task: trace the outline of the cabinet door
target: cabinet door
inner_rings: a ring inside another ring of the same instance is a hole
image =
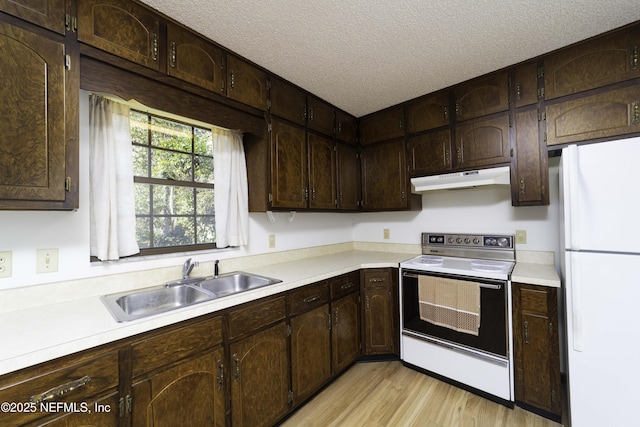
[[[538,88],[538,84],[539,68],[537,63],[533,62],[517,67],[514,72],[514,98],[516,107],[520,107],[537,103],[539,97]]]
[[[336,193],[337,189],[336,180],[337,176],[336,171],[336,155],[335,146],[333,140],[322,136],[309,133],[308,135],[309,143],[308,147],[309,151],[309,187],[310,191],[309,200],[309,207],[315,209],[336,209],[337,199]]]
[[[176,426],[180,425],[205,426],[225,426],[225,415],[223,375],[223,363],[224,359],[222,347],[218,347],[199,357],[192,357],[157,373],[149,378],[133,383],[131,392],[133,410],[132,414],[133,426]]]
[[[65,49],[64,44],[0,21],[0,52],[4,58],[0,64],[0,88],[5,100],[0,107],[0,209],[15,208],[39,208],[33,202],[43,203],[43,208],[77,208],[77,200],[67,189],[67,177],[73,177],[73,184],[77,186],[75,177],[68,159],[77,157],[77,151],[72,154],[70,142],[78,140],[73,131],[77,123],[74,113],[77,109],[72,103],[77,101],[77,85],[74,92],[73,83],[77,83],[70,71],[65,71]]]
[[[238,58],[231,55],[227,55],[227,67],[228,73],[227,80],[228,84],[227,95],[229,98],[265,111],[267,108],[268,90],[267,85],[267,76],[265,72],[258,68]]]
[[[459,85],[455,87],[455,95],[456,101],[455,105],[457,120],[461,121],[483,116],[507,110],[509,106],[508,97],[508,77],[507,72],[500,72],[476,79]]]
[[[65,34],[65,0],[0,0],[0,10],[25,20],[32,23],[51,30],[61,34]]]
[[[363,147],[361,154],[363,208],[368,210],[377,209],[395,209],[407,207],[407,182],[406,157],[403,139]]]
[[[245,426],[249,427],[270,426],[288,412],[289,404],[288,398],[290,377],[289,378],[290,367],[287,346],[287,328],[285,323],[281,322],[261,332],[255,334],[239,342],[230,345],[231,363],[231,414],[233,426]]]
[[[358,149],[354,146],[337,142],[337,183],[338,209],[355,211],[358,210],[360,199],[360,182]]]
[[[449,92],[441,92],[424,96],[410,103],[407,107],[407,133],[411,134],[427,130],[449,125],[450,120],[449,109]]]
[[[308,120],[307,125],[309,129],[316,131],[333,138],[335,125],[335,114],[333,106],[313,96],[308,96]]]
[[[363,272],[364,307],[365,354],[384,354],[395,352],[396,332],[395,319],[394,312],[393,283],[390,269],[370,269]]]
[[[537,286],[514,284],[513,291],[515,366],[515,396],[517,400],[534,406],[557,415],[561,413],[559,350],[557,315],[557,289]]]
[[[306,134],[304,129],[289,125],[273,119],[272,124],[271,140],[272,166],[271,170],[272,188],[272,198],[271,203],[273,207],[290,208],[307,208],[308,195],[308,174]]]
[[[416,176],[434,174],[450,171],[452,167],[451,160],[451,138],[449,129],[437,131],[408,138],[408,151],[409,175]]]
[[[358,292],[355,292],[332,302],[331,306],[332,324],[331,338],[332,340],[332,366],[334,375],[342,371],[352,364],[360,355],[361,350],[360,327],[360,301]]]
[[[307,116],[306,95],[304,91],[278,78],[272,78],[270,89],[270,111],[272,115],[291,121],[302,126],[305,125]]]
[[[219,93],[223,93],[225,75],[223,62],[224,54],[223,50],[212,43],[205,40],[188,30],[173,24],[168,24],[167,29],[168,47],[168,61],[167,74],[206,89]]]
[[[330,329],[331,323],[328,303],[313,310],[292,318],[291,323],[291,363],[293,402],[295,406],[310,396],[331,378],[331,350]]]
[[[401,107],[396,107],[371,114],[360,118],[360,141],[361,145],[365,145],[388,140],[404,136],[404,109]]]
[[[640,132],[640,99],[638,87],[629,87],[624,89],[613,90],[594,95],[558,103],[546,106],[547,146],[611,137]]]
[[[338,110],[336,112],[336,138],[341,141],[351,144],[357,144],[356,136],[357,138],[357,127],[358,127],[356,118],[342,111]]]
[[[159,50],[160,22],[158,16],[138,3],[127,0],[83,0],[78,2],[78,40],[154,70],[159,70]]]
[[[548,189],[549,185],[548,158],[545,144],[540,141],[539,133],[538,111],[535,107],[527,110],[516,112],[515,129],[515,155],[512,161],[512,204],[518,206],[527,205],[549,205],[549,199]]]
[[[458,124],[456,128],[456,163],[458,168],[462,168],[491,165],[505,163],[510,161],[509,138],[509,118],[507,113],[496,117],[476,119]]]
[[[636,27],[570,47],[551,55],[544,60],[545,98],[551,99],[639,77],[640,73],[638,48],[640,44],[640,28]]]

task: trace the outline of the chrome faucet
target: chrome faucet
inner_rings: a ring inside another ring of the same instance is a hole
[[[190,274],[192,271],[194,267],[199,265],[199,264],[198,260],[192,263],[192,259],[190,258],[188,259],[187,259],[183,265],[182,271],[182,275],[183,279],[188,279]]]

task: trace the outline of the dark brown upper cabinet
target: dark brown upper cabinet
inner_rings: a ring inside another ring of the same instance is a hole
[[[306,100],[306,95],[304,91],[278,78],[272,77],[270,83],[270,110],[271,114],[277,117],[282,118],[295,123],[299,125],[304,126],[306,122],[307,113]]]
[[[71,54],[66,58],[77,65],[68,71],[65,65],[65,46],[61,42],[16,26],[0,21],[0,53],[4,59],[0,62],[0,73],[3,77],[2,92],[5,101],[0,106],[0,194],[0,209],[74,209],[78,207],[78,121],[77,110],[79,90],[77,56]]]
[[[439,92],[433,94],[427,95],[417,99],[409,103],[406,108],[407,114],[407,133],[412,134],[432,129],[449,125],[450,121],[449,92]]]
[[[333,106],[311,95],[309,95],[307,99],[307,125],[309,129],[316,131],[328,136],[332,137],[334,136],[335,122],[335,112]]]
[[[0,10],[29,22],[61,34],[65,34],[65,0],[0,0]]]
[[[545,144],[540,138],[538,114],[538,108],[534,107],[517,111],[515,115],[515,154],[512,159],[511,174],[512,203],[514,206],[549,205],[549,182],[548,157]]]
[[[635,78],[640,77],[639,51],[640,41],[640,28],[636,25],[634,29],[627,29],[602,37],[578,44],[562,50],[544,59],[545,99],[551,99]]]
[[[513,86],[514,94],[514,103],[516,108],[525,106],[537,103],[541,93],[538,87],[538,78],[541,72],[542,73],[541,69],[536,62],[532,62],[517,67],[514,72]]]
[[[603,92],[590,96],[582,97],[546,106],[547,146],[605,138],[640,132],[640,91],[637,86]]]
[[[206,89],[219,93],[224,93],[225,85],[224,51],[212,43],[200,37],[196,34],[179,26],[170,23],[167,27],[168,50],[167,55],[168,61],[167,74]]]
[[[78,0],[78,40],[123,58],[157,71],[160,71],[160,21],[158,15],[138,3],[128,0]]]
[[[357,119],[353,116],[340,110],[336,110],[336,139],[351,144],[357,144],[357,130],[358,126]]]
[[[404,107],[398,106],[367,115],[361,118],[359,123],[360,131],[360,141],[361,145],[365,145],[388,140],[404,136],[405,129],[404,122]]]
[[[272,120],[271,141],[271,206],[275,208],[306,208],[309,196],[306,133],[304,129],[276,120]]]
[[[456,130],[456,151],[455,156],[457,168],[464,168],[493,165],[510,162],[509,137],[509,119],[508,112],[500,115],[487,118],[481,118],[464,122],[457,125]]]
[[[354,211],[358,210],[360,198],[359,152],[357,148],[353,145],[340,142],[336,142],[336,146],[337,154],[336,158],[337,164],[337,209],[344,210]]]
[[[407,142],[408,150],[407,157],[409,172],[410,176],[416,176],[427,175],[450,172],[452,170],[451,141],[450,129],[446,129],[410,137]]]
[[[319,135],[308,133],[309,173],[309,208],[314,209],[336,209],[337,199],[337,188],[336,181],[337,177],[336,168],[336,152],[334,143],[332,139]]]
[[[227,57],[227,94],[228,98],[232,99],[265,111],[267,110],[268,92],[268,78],[266,72],[255,66],[230,54]]]
[[[494,113],[505,111],[509,108],[508,87],[508,76],[507,72],[498,72],[460,84],[454,88],[455,96],[455,111],[457,120],[462,121],[488,115]]]

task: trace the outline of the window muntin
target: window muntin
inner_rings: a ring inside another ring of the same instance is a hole
[[[212,131],[208,129],[132,109],[130,115],[133,154],[137,239],[142,254],[161,253],[189,250],[215,248],[214,192]]]

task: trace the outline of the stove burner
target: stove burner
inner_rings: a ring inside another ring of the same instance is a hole
[[[504,262],[500,262],[487,260],[475,260],[471,262],[472,270],[481,271],[489,271],[498,272],[504,270],[505,266]]]
[[[418,263],[426,265],[441,265],[443,262],[443,257],[431,256],[427,256],[423,255],[416,260]]]

